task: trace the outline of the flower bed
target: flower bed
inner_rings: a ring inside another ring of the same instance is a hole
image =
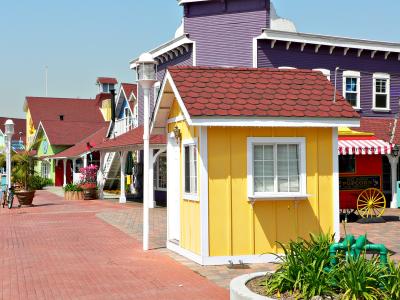
[[[249,279],[244,283],[248,289],[266,298],[248,297],[234,299],[329,299],[370,300],[395,300],[400,299],[400,266],[389,260],[388,264],[382,264],[376,256],[371,258],[364,252],[357,258],[350,256],[345,258],[343,254],[337,254],[337,265],[331,265],[331,258],[329,252],[329,247],[332,242],[332,238],[328,236],[311,236],[310,241],[302,240],[294,241],[282,246],[285,256],[280,257],[281,264],[276,272],[260,278],[260,275]]]

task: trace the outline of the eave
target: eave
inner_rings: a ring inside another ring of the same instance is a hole
[[[204,2],[209,1],[213,1],[211,0],[178,0],[178,4],[180,5],[188,3]]]
[[[190,51],[190,45],[194,43],[193,41],[189,39],[187,35],[185,34],[166,43],[150,51],[149,52],[158,63],[161,64],[173,59],[177,57]],[[130,62],[130,69],[134,69],[138,66],[137,63],[139,58],[136,58]]]
[[[289,32],[267,29],[263,29],[263,33],[256,39],[261,40],[271,40],[271,48],[274,48],[277,41],[281,41],[286,42],[286,50],[290,49],[291,44],[296,43],[301,44],[301,50],[302,52],[307,45],[314,45],[316,54],[318,52],[321,46],[326,46],[330,48],[329,54],[332,54],[335,48],[339,48],[343,49],[343,55],[347,55],[349,49],[354,49],[358,50],[357,55],[360,57],[363,51],[369,51],[371,58],[374,58],[377,52],[383,52],[386,60],[392,52],[397,55],[397,59],[400,60],[400,43],[387,42],[381,41],[376,41],[361,39],[313,34],[294,32]]]

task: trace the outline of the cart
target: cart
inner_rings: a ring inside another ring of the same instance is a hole
[[[386,199],[381,189],[375,188],[369,188],[359,191],[350,191],[345,193],[341,193],[340,202],[340,211],[345,214],[349,214],[357,212],[361,218],[369,218],[378,217],[382,216],[385,210],[386,206]]]

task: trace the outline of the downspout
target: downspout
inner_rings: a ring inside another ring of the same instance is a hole
[[[335,104],[337,96],[337,94],[336,96],[337,92],[337,73],[339,69],[339,67],[336,67],[335,70],[334,86],[334,92],[333,101]]]

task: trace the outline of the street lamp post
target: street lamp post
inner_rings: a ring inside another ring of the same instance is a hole
[[[6,152],[6,160],[7,180],[7,184],[8,188],[11,188],[11,145],[12,137],[14,133],[14,122],[10,119],[5,122],[5,132]]]
[[[391,181],[392,197],[390,207],[393,208],[398,208],[397,195],[397,168],[399,160],[399,152],[400,150],[398,145],[394,145],[392,149],[391,155],[388,156],[391,167]]]
[[[150,122],[150,91],[156,81],[156,63],[151,54],[145,53],[139,57],[137,71],[137,79],[144,92],[144,112],[143,137],[144,153],[143,188],[143,250],[149,250],[149,196],[151,191],[149,191],[149,180],[150,146],[149,142],[150,136],[149,120]]]

